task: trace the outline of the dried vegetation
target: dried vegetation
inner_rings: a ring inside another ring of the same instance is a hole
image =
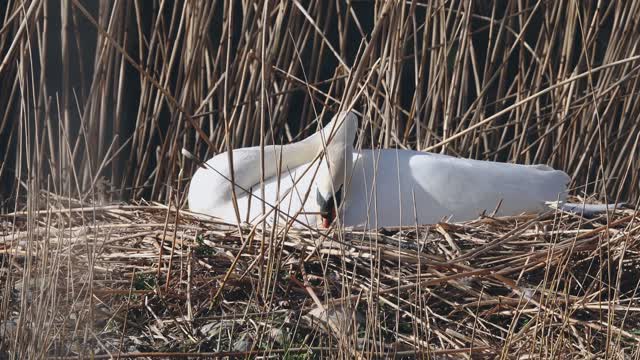
[[[0,357],[163,358],[259,356],[281,358],[331,357],[516,358],[640,358],[640,240],[637,205],[640,168],[639,35],[640,1],[581,2],[517,0],[491,2],[435,1],[161,1],[7,0],[0,17]],[[196,165],[179,155],[183,147],[203,158],[234,147],[288,142],[313,132],[318,118],[327,118],[340,107],[353,107],[363,118],[357,146],[427,150],[480,159],[549,164],[572,175],[572,194],[590,201],[629,202],[627,209],[590,218],[559,212],[510,218],[484,217],[469,223],[398,229],[327,232],[221,224],[185,211],[184,193]]]

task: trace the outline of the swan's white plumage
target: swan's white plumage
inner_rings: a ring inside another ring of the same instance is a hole
[[[455,158],[443,155],[403,150],[370,150],[359,153],[350,188],[350,202],[344,215],[344,224],[362,227],[372,227],[423,224],[431,224],[450,217],[452,221],[462,221],[477,218],[483,211],[490,212],[498,208],[498,214],[511,215],[527,212],[538,212],[546,209],[545,200],[564,200],[569,177],[563,172],[554,170],[546,166],[529,166]]]
[[[269,175],[265,182],[265,201],[273,206],[279,203],[279,210],[305,224],[316,226],[319,220],[317,215],[305,214],[318,212],[319,208],[316,202],[316,190],[326,194],[328,183],[336,190],[345,179],[344,194],[345,199],[339,216],[343,225],[364,228],[436,223],[449,216],[453,222],[474,219],[484,211],[491,212],[500,204],[498,214],[514,215],[526,212],[539,212],[549,208],[545,203],[565,199],[569,178],[565,173],[543,165],[529,166],[458,158],[437,154],[403,150],[352,150],[351,145],[357,123],[355,116],[341,114],[348,126],[344,141],[331,142],[327,147],[329,151],[338,148],[353,154],[353,170],[338,174],[327,169],[346,165],[345,160],[329,156],[329,160],[309,165],[323,147],[316,134],[300,142],[284,146],[268,146],[265,152],[265,172]],[[229,181],[212,169],[199,169],[192,178],[188,198],[190,210],[218,217],[226,221],[235,222],[236,216],[231,198]],[[241,220],[252,223],[261,220],[263,210],[260,199],[260,184],[259,147],[233,150],[236,184],[246,189],[252,188],[253,197],[236,187]],[[227,153],[211,158],[206,164],[229,177]],[[283,162],[282,171],[278,177],[276,164],[282,150]],[[276,212],[271,212],[267,222],[275,221]],[[317,166],[321,166],[314,182],[313,177]],[[333,183],[326,181],[329,173],[333,176]],[[324,181],[318,181],[318,177],[324,177]],[[284,222],[287,216],[279,216]]]

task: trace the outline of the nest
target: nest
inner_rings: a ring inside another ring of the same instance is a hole
[[[13,356],[79,358],[232,357],[236,356],[378,358],[396,357],[469,358],[576,358],[640,356],[640,309],[638,291],[640,272],[640,218],[634,210],[623,210],[591,218],[560,212],[503,218],[485,216],[471,222],[374,231],[325,231],[228,225],[156,203],[83,207],[68,199],[44,210],[31,210],[1,216],[0,230],[2,322],[0,326],[0,350]]]

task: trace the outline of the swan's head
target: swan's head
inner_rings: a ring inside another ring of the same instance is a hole
[[[320,150],[323,154],[318,173],[316,178],[317,188],[316,201],[320,211],[320,218],[322,226],[326,228],[330,226],[336,216],[338,208],[341,204],[346,191],[344,188],[350,180],[353,162],[353,142],[355,138],[357,130],[357,118],[355,114],[351,112],[341,112],[335,116],[329,124],[325,126],[323,130],[326,147],[322,146]]]

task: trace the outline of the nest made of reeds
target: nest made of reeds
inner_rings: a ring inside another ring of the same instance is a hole
[[[3,301],[8,316],[1,325],[3,345],[23,354],[44,349],[49,356],[89,358],[222,357],[251,356],[282,357],[483,357],[611,357],[638,356],[640,336],[640,296],[638,292],[640,268],[640,215],[632,208],[590,218],[560,211],[504,218],[485,216],[470,222],[372,231],[271,228],[232,225],[156,203],[97,206],[83,206],[75,202],[49,198],[46,210],[29,209],[3,216],[1,234]]]

